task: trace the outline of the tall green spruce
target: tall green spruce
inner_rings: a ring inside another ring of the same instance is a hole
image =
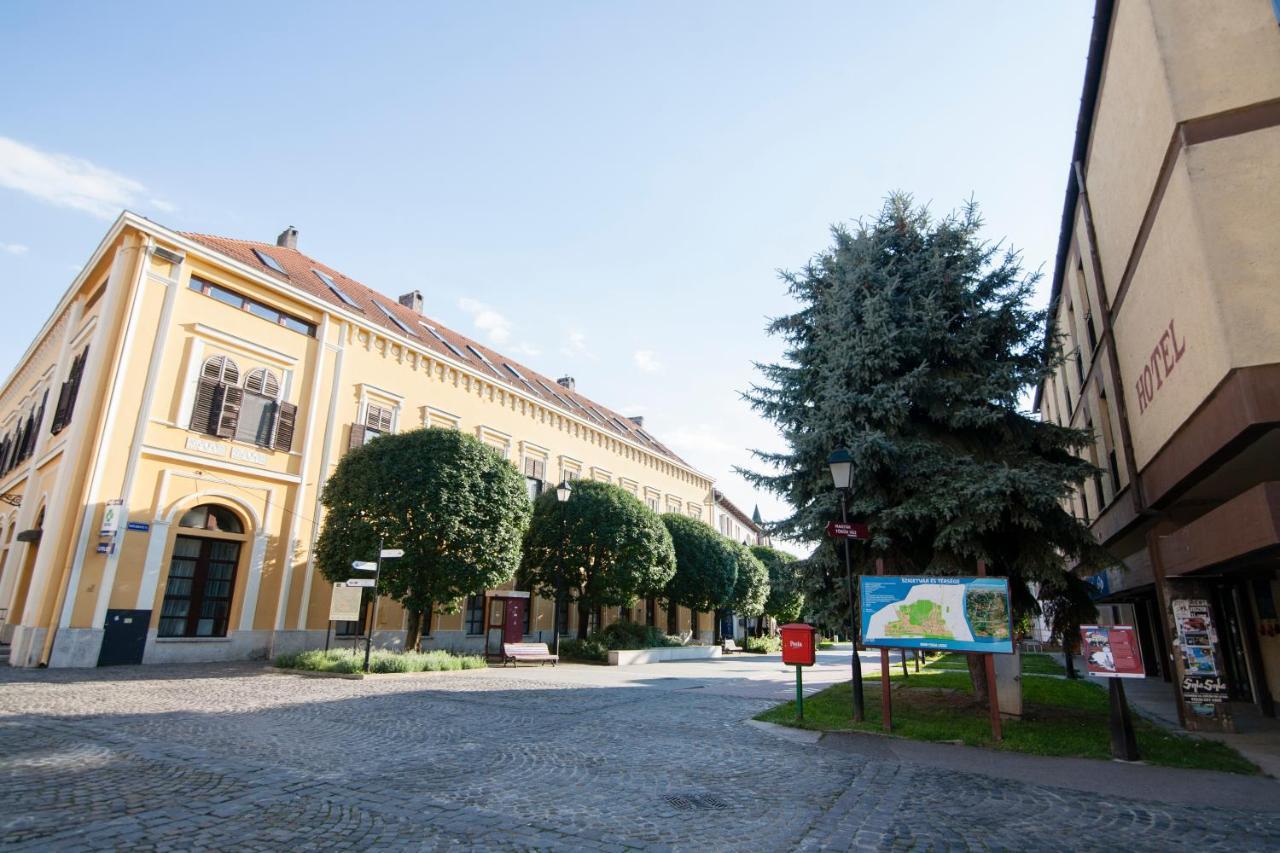
[[[832,229],[833,243],[798,272],[781,275],[800,310],[772,321],[768,330],[787,344],[783,363],[758,365],[765,379],[746,395],[754,408],[777,425],[789,446],[785,453],[755,453],[771,470],[762,473],[742,472],[753,482],[787,499],[795,512],[772,526],[773,533],[803,540],[821,540],[825,525],[840,513],[826,461],[837,447],[848,447],[856,464],[849,514],[871,526],[872,542],[850,546],[856,574],[873,571],[876,556],[885,557],[890,573],[973,575],[978,559],[985,559],[990,573],[1009,577],[1015,608],[1034,608],[1026,584],[1040,581],[1057,588],[1065,563],[1079,562],[1087,571],[1111,561],[1082,523],[1062,507],[1062,500],[1097,469],[1075,454],[1091,440],[1086,432],[1057,426],[1018,411],[1019,396],[1053,371],[1062,358],[1057,342],[1044,340],[1046,314],[1027,307],[1039,275],[1023,272],[1018,255],[981,239],[978,209],[972,202],[945,218],[935,219],[907,195],[894,194],[873,218]],[[810,608],[840,623],[848,612],[842,555],[826,542],[809,561],[806,587]]]

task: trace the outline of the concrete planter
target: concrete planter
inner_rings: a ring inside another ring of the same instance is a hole
[[[611,650],[608,654],[608,664],[612,666],[623,666],[671,661],[690,660],[701,660],[719,658],[722,654],[721,646],[685,646],[629,650]]]

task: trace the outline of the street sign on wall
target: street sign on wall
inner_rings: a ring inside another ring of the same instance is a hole
[[[1132,626],[1115,625],[1111,626],[1088,625],[1080,628],[1083,653],[1085,657],[1088,674],[1100,677],[1144,678],[1145,674],[1136,629]]]
[[[860,576],[861,619],[863,643],[869,646],[1003,654],[1013,654],[1011,615],[1007,579],[995,577]]]

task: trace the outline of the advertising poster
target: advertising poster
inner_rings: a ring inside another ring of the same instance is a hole
[[[1214,650],[1217,638],[1212,619],[1209,601],[1202,599],[1177,599],[1172,603],[1177,641],[1185,674],[1189,676],[1218,676]]]
[[[1082,647],[1089,676],[1143,678],[1145,674],[1137,633],[1133,626],[1091,626],[1081,626]]]
[[[1011,616],[1007,579],[991,577],[952,577],[860,576],[861,621],[863,642],[866,646],[1005,654],[1013,654]]]

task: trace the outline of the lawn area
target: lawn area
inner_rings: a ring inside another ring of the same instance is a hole
[[[894,734],[915,740],[949,742],[1032,754],[1109,759],[1108,693],[1092,682],[1050,678],[1024,678],[1024,719],[1003,721],[1003,742],[992,742],[989,713],[974,702],[967,672],[940,667],[945,658],[932,662],[920,673],[904,678],[899,670],[892,677]],[[1169,732],[1133,714],[1140,757],[1151,764],[1249,774],[1259,774],[1258,768],[1224,744]],[[847,681],[805,698],[805,721],[796,721],[794,700],[759,714],[755,719],[810,730],[881,732],[879,678],[865,680],[866,722],[856,725],[850,720],[850,687]]]
[[[1065,675],[1065,668],[1049,655],[1037,653],[1022,654],[1022,674]],[[961,654],[949,653],[930,663],[931,667],[941,669],[951,669],[967,671],[967,656]]]

